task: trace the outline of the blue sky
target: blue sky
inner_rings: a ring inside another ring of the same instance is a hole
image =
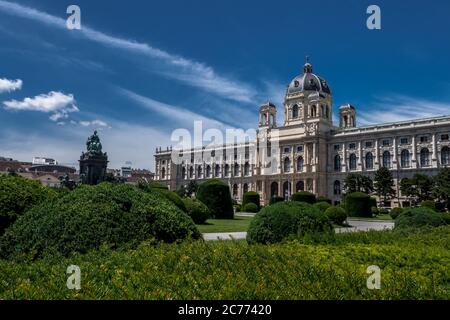
[[[192,129],[194,120],[203,120],[205,127],[226,128],[230,126],[246,129],[256,127],[259,104],[270,98],[277,106],[281,125],[283,95],[287,85],[300,72],[306,55],[310,56],[315,72],[327,80],[333,91],[335,116],[339,105],[350,102],[357,107],[359,125],[450,114],[450,4],[447,0],[429,2],[417,1],[365,1],[357,0],[335,1],[214,1],[112,1],[100,0],[54,1],[32,0],[0,1],[0,155],[28,161],[34,156],[54,157],[63,163],[75,165],[88,137],[94,129],[99,129],[105,150],[109,153],[111,167],[118,167],[130,160],[134,167],[153,169],[153,154],[156,146],[169,144],[172,131],[178,128]],[[65,26],[66,10],[71,3],[80,6],[82,15],[82,30],[68,30]],[[366,8],[374,3],[381,8],[382,30],[366,29]]]

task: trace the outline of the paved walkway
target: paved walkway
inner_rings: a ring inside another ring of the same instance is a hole
[[[348,219],[348,223],[353,227],[343,228],[335,228],[336,233],[352,232],[361,231],[378,230],[393,229],[394,225],[393,221],[364,221],[358,220]],[[207,233],[203,234],[203,238],[208,241],[215,240],[233,240],[246,239],[247,232],[232,232],[230,233]]]

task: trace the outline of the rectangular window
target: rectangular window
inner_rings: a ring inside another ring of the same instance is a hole
[[[372,141],[368,141],[365,143],[365,147],[367,148],[371,148],[373,145]]]
[[[400,140],[400,144],[408,144],[408,138],[401,138]]]
[[[297,146],[297,152],[303,152],[303,146]]]
[[[350,143],[349,145],[349,149],[356,149],[356,144],[354,143]]]
[[[449,135],[448,134],[444,134],[442,135],[441,136],[441,141],[448,141],[449,139]]]
[[[284,149],[284,153],[289,153],[290,151],[290,147],[285,147]]]
[[[336,151],[340,150],[340,146],[341,145],[337,144],[335,145],[334,146],[334,150]]]
[[[382,143],[383,146],[389,146],[390,144],[390,140],[386,139],[387,140],[383,140]]]
[[[421,136],[420,138],[420,142],[423,143],[429,142],[428,141],[428,137],[426,136]]]

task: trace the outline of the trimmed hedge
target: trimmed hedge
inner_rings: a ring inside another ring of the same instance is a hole
[[[371,207],[379,208],[378,207],[378,206],[376,198],[370,197],[370,203]]]
[[[334,229],[327,216],[312,205],[301,202],[294,201],[290,202],[280,202],[264,208],[257,214],[250,224],[247,235],[247,243],[252,244],[258,243],[267,244],[280,242],[288,238],[303,237],[307,235],[324,234],[334,234]]]
[[[312,204],[316,203],[316,197],[315,195],[311,193],[306,191],[301,191],[303,192],[298,192],[293,194],[292,197],[292,201],[303,202],[307,203]]]
[[[173,203],[154,193],[145,193],[130,185],[103,183],[96,186],[81,186],[67,195],[52,202],[46,202],[33,208],[12,225],[0,240],[0,257],[7,258],[22,257],[26,256],[33,259],[49,255],[59,254],[67,256],[73,253],[85,253],[94,249],[98,249],[103,245],[114,249],[119,248],[133,248],[138,246],[142,241],[152,239],[168,242],[173,242],[188,238],[200,238],[200,234],[190,217],[177,208]]]
[[[274,196],[270,198],[269,205],[272,205],[276,203],[283,202],[286,200],[282,197],[278,196]]]
[[[258,193],[253,191],[250,191],[245,193],[244,192],[242,206],[244,207],[245,205],[249,203],[254,203],[257,207],[259,211],[260,205],[260,197]]]
[[[327,209],[326,209],[325,213],[330,220],[335,223],[339,225],[343,225],[347,218],[347,215],[344,209],[340,207],[336,206],[332,206]]]
[[[217,179],[212,179],[205,182],[200,185],[196,197],[208,207],[212,216],[217,219],[234,219],[234,213],[230,191],[229,186]]]
[[[404,210],[403,209],[399,207],[397,207],[393,208],[390,212],[390,215],[394,220],[397,219],[398,216],[403,213]]]
[[[331,207],[331,205],[327,202],[318,202],[313,205],[321,211],[321,212],[325,212],[327,209]]]
[[[361,192],[354,192],[346,195],[345,204],[346,212],[348,216],[359,217],[372,217],[371,202],[369,195]]]
[[[197,199],[185,198],[183,201],[186,208],[187,213],[192,219],[196,224],[203,224],[207,221],[206,220],[210,218],[210,214],[209,210],[207,206]]]
[[[163,196],[170,201],[175,204],[178,208],[184,212],[187,212],[187,209],[182,199],[178,194],[178,193],[171,191],[167,189],[162,189],[154,188],[156,189],[151,189],[151,192],[162,195]]]
[[[324,196],[320,196],[318,197],[317,197],[316,201],[317,203],[322,202],[326,202],[330,204],[330,205],[332,204],[332,200]]]
[[[28,210],[37,204],[55,199],[59,193],[52,189],[42,186],[40,182],[34,181],[20,176],[8,175],[0,175],[0,235],[2,235],[6,229]]]
[[[409,208],[404,211],[395,221],[395,228],[419,227],[428,226],[436,227],[447,224],[442,214],[435,211],[429,208],[425,207],[419,207],[417,208]]]
[[[255,213],[259,212],[259,207],[254,203],[250,203],[252,202],[248,203],[242,207],[242,212]]]

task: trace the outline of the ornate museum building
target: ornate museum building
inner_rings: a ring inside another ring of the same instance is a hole
[[[284,126],[277,126],[276,119],[277,107],[268,101],[259,108],[259,126],[256,140],[244,145],[245,152],[236,154],[237,145],[228,145],[191,150],[191,160],[180,164],[174,164],[171,160],[172,151],[169,147],[165,150],[157,149],[155,156],[156,170],[155,179],[167,185],[174,190],[194,179],[199,183],[207,179],[218,178],[229,184],[233,197],[239,201],[245,192],[252,190],[259,193],[263,202],[267,204],[271,196],[278,195],[288,198],[293,192],[305,190],[330,198],[335,204],[341,200],[346,175],[353,172],[368,175],[373,179],[376,171],[382,166],[389,168],[393,174],[397,195],[388,206],[408,206],[407,200],[401,194],[399,187],[401,179],[412,176],[416,173],[435,175],[440,167],[450,165],[450,116],[444,116],[360,127],[356,126],[356,108],[351,105],[344,105],[339,108],[339,127],[332,124],[332,94],[327,82],[322,78],[313,73],[312,65],[307,62],[304,66],[303,73],[292,80],[287,89],[284,102]],[[202,155],[212,153],[215,158],[207,160]]]

